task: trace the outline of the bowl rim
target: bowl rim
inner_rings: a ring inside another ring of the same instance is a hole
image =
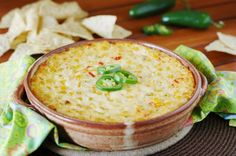
[[[33,64],[30,68],[24,80],[24,87],[26,91],[26,93],[31,103],[39,112],[43,112],[45,114],[49,114],[54,117],[65,122],[74,124],[94,127],[107,128],[120,128],[126,126],[127,123],[123,122],[111,123],[107,122],[105,123],[92,121],[82,120],[68,116],[53,110],[48,107],[41,102],[33,93],[30,88],[30,79],[34,74],[37,70],[40,65],[47,60],[50,56],[54,54],[63,52],[68,50],[68,49],[82,45],[90,44],[96,42],[98,42],[107,41],[111,43],[118,42],[123,42],[127,43],[128,42],[141,45],[150,48],[154,49],[159,50],[170,56],[175,58],[178,60],[186,67],[191,71],[195,81],[195,87],[194,92],[191,98],[184,104],[180,107],[173,111],[165,114],[161,116],[145,120],[133,122],[134,126],[142,126],[162,121],[167,119],[182,112],[188,108],[201,96],[201,92],[202,80],[200,74],[194,66],[187,60],[183,58],[175,53],[171,51],[154,44],[139,40],[129,39],[93,39],[95,40],[90,40],[77,42],[67,45],[61,47],[51,51],[41,57],[36,61]]]

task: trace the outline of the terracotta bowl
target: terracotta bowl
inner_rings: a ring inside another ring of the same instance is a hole
[[[29,105],[23,102],[20,97],[24,87],[20,86],[15,96],[15,101],[36,110],[53,122],[63,128],[66,134],[76,143],[82,146],[95,150],[102,150],[106,151],[123,150],[134,149],[139,148],[158,143],[172,136],[179,130],[183,128],[190,117],[192,110],[196,106],[206,90],[207,84],[206,78],[197,71],[194,66],[184,59],[174,53],[170,51],[155,45],[140,41],[130,40],[114,40],[101,39],[97,40],[89,41],[84,41],[68,45],[52,51],[39,59],[33,64],[26,77],[24,82],[24,86],[26,93],[31,105]],[[143,45],[150,48],[157,49],[177,59],[185,66],[189,68],[193,75],[195,80],[195,91],[193,95],[189,101],[178,109],[163,116],[144,121],[135,122],[132,124],[116,123],[118,124],[99,123],[88,121],[82,121],[78,119],[68,117],[57,112],[47,107],[41,102],[40,102],[32,92],[29,84],[31,78],[39,66],[41,64],[48,59],[48,57],[56,53],[59,53],[64,51],[71,47],[75,47],[94,42],[100,41],[105,40],[111,42],[130,42]]]

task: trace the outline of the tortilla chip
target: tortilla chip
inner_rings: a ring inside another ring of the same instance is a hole
[[[38,10],[41,4],[47,2],[45,3],[52,1],[50,0],[40,0],[36,1],[36,2],[25,5],[21,8],[21,11],[25,14],[28,10],[32,8],[36,8]]]
[[[56,3],[51,0],[39,0],[39,1],[23,6],[21,9],[17,8],[12,10],[2,17],[0,24],[0,28],[9,28],[7,33],[0,36],[0,56],[10,49],[10,48],[15,49],[15,53],[12,56],[12,58],[16,58],[21,55],[36,54],[53,50],[54,49],[77,41],[81,38],[90,40],[93,39],[92,32],[97,34],[102,37],[109,38],[124,38],[130,36],[131,32],[115,24],[117,17],[110,15],[106,15],[94,16],[83,20],[83,24],[80,19],[85,17],[89,14],[81,9],[81,8],[76,1],[59,4]],[[65,20],[65,22],[61,24],[58,23],[58,20],[63,21]]]
[[[219,40],[223,43],[228,47],[233,50],[236,51],[236,37],[231,35],[224,34],[220,32],[217,32],[217,34],[219,38]]]
[[[49,16],[45,16],[41,18],[43,19],[42,20],[41,29],[48,28],[52,28],[58,25],[59,25],[59,24],[55,17]]]
[[[82,23],[84,26],[93,32],[97,34],[102,37],[107,38],[112,38],[112,33],[114,29],[115,23],[117,19],[117,17],[116,16],[108,15],[98,15],[96,16],[90,17],[83,20]]]
[[[74,19],[71,18],[67,20],[63,23],[64,24],[58,25],[50,29],[50,31],[52,31],[58,33],[75,37],[79,37],[85,39],[90,40],[94,39],[92,35],[87,29],[82,26],[80,22],[74,20]]]
[[[42,16],[52,16],[56,18],[57,19],[65,19],[69,17],[75,16],[81,18],[87,17],[88,13],[81,9],[77,2],[67,2],[60,4],[55,3],[51,1],[44,1],[46,2],[42,2],[39,9],[39,14]]]
[[[26,31],[37,31],[38,29],[39,20],[38,11],[36,7],[31,7],[33,8],[28,9],[25,14],[26,22]]]
[[[21,10],[26,16],[26,14],[28,11],[29,10],[32,8],[38,8],[39,7],[37,3],[36,5],[37,1],[36,3],[32,3],[25,5],[21,8]]]
[[[73,2],[65,2],[61,4],[61,11],[66,13],[67,11],[68,13],[67,18],[72,17],[81,18],[79,19],[84,18],[88,16],[88,13],[82,9],[76,1]]]
[[[132,33],[132,32],[127,30],[120,26],[116,25],[115,24],[114,29],[112,34],[112,38],[123,39],[131,35]]]
[[[18,36],[25,31],[26,31],[26,25],[24,21],[24,17],[21,12],[15,12],[12,22],[7,33],[6,33],[9,38],[10,41],[12,41]]]
[[[43,30],[42,30],[39,34],[33,41],[29,41],[28,43],[37,44],[43,47],[45,47],[45,50],[52,50],[65,45],[70,44],[74,42],[73,40],[63,36],[49,31],[50,30],[45,29]]]
[[[24,42],[26,42],[27,38],[28,32],[25,32],[15,38],[11,43],[11,49],[16,49],[16,47],[20,44]]]
[[[65,45],[73,43],[74,41],[70,39],[52,32],[46,29],[45,29],[42,31],[31,40],[27,40],[27,43],[23,43],[17,46],[14,53],[12,55],[10,59],[15,59],[23,56],[37,54],[46,53],[52,50]]]
[[[10,49],[10,43],[9,38],[5,35],[0,35],[0,56],[1,56]]]
[[[9,28],[13,19],[14,16],[16,12],[20,12],[20,10],[21,9],[17,8],[15,9],[14,9],[10,11],[1,18],[0,27],[0,28],[4,29],[5,28]]]
[[[16,49],[14,53],[12,54],[11,59],[15,59],[15,58],[27,55],[31,55],[36,54],[46,53],[52,50],[65,45],[70,44],[74,42],[73,40],[57,34],[55,33],[53,33],[46,29],[45,29],[38,34],[40,35],[36,35],[34,32],[30,32],[31,37],[28,36],[27,43],[20,44]]]
[[[28,33],[26,41],[27,43],[34,42],[34,39],[35,41],[38,35],[36,31],[31,31],[29,32]]]
[[[236,50],[231,49],[224,45],[220,40],[215,40],[217,41],[214,41],[205,47],[205,50],[208,51],[213,51],[224,52],[234,55],[236,55]]]
[[[19,45],[18,46],[15,50],[14,52],[9,59],[10,60],[18,59],[22,57],[24,57],[28,55],[39,54],[45,53],[45,47],[43,47],[39,45],[35,44],[23,43]]]

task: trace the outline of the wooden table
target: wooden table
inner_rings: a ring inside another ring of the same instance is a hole
[[[218,31],[231,34],[236,35],[236,0],[213,0],[209,1],[205,0],[189,0],[192,8],[208,12],[214,20],[223,20],[225,23],[225,27],[222,29],[218,29],[212,26],[206,30],[197,30],[185,28],[174,28],[174,35],[166,37],[164,36],[146,36],[139,30],[145,25],[152,24],[160,21],[160,15],[142,19],[133,19],[128,16],[128,12],[131,7],[135,4],[144,0],[77,0],[83,9],[87,10],[91,15],[106,14],[118,15],[118,24],[132,31],[133,35],[129,38],[151,42],[169,49],[171,50],[175,49],[178,45],[183,44],[202,51],[204,52],[218,70],[232,70],[236,71],[236,56],[218,52],[213,52],[205,53],[204,48],[207,44],[217,38],[216,33]],[[8,11],[16,7],[20,7],[28,3],[33,2],[33,0],[0,0],[0,16],[4,15]],[[6,61],[11,53],[11,51],[0,58],[0,62]],[[172,10],[177,10],[183,7],[178,0],[176,7]],[[65,0],[56,0],[59,2],[63,2]]]
[[[197,30],[186,28],[180,28],[174,27],[174,34],[170,36],[146,36],[139,30],[145,25],[152,24],[160,21],[160,15],[142,19],[133,19],[128,16],[128,12],[131,7],[135,4],[144,0],[81,0],[77,0],[83,9],[87,10],[91,15],[106,14],[118,15],[118,24],[132,31],[133,35],[129,38],[140,40],[148,41],[171,50],[175,49],[178,45],[183,44],[199,50],[205,53],[215,66],[217,70],[229,70],[236,71],[236,56],[218,52],[205,52],[204,47],[209,43],[217,38],[216,33],[218,31],[231,34],[236,35],[236,0],[189,0],[192,8],[208,12],[212,17],[215,21],[222,20],[225,22],[225,27],[222,29],[218,29],[212,26],[206,30]],[[0,16],[4,15],[8,11],[14,8],[23,6],[25,4],[33,2],[33,0],[0,0]],[[12,52],[9,52],[0,58],[0,62],[6,61]],[[177,4],[173,10],[178,10],[184,8],[178,0]],[[0,30],[1,34],[7,30]],[[57,2],[63,2],[63,0],[57,0]]]

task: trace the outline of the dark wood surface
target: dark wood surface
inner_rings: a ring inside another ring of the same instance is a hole
[[[169,49],[171,50],[175,49],[178,45],[183,44],[195,48],[204,52],[207,56],[212,62],[217,69],[222,70],[232,70],[236,71],[236,56],[218,52],[211,52],[205,53],[204,48],[206,45],[217,38],[216,33],[218,31],[231,34],[236,35],[236,0],[213,0],[209,1],[205,0],[189,0],[192,8],[208,12],[214,20],[223,20],[225,23],[225,27],[222,29],[218,29],[212,26],[206,30],[198,30],[190,29],[186,28],[174,27],[174,34],[171,36],[146,36],[140,31],[143,26],[148,24],[152,24],[160,21],[160,15],[150,17],[142,19],[133,19],[128,16],[128,10],[135,4],[143,0],[83,0],[77,0],[83,9],[87,10],[91,15],[104,14],[110,14],[118,16],[118,24],[125,27],[133,32],[133,34],[130,38],[151,42]],[[33,0],[0,0],[0,16],[4,15],[8,11],[16,7],[20,7],[28,3],[33,2]],[[9,56],[12,52],[9,52],[0,58],[0,62],[6,61]],[[177,0],[177,6],[172,10],[177,10],[183,7],[181,3]],[[63,2],[66,0],[57,0],[57,2]],[[0,33],[6,31],[4,30],[0,30]]]
[[[205,52],[204,48],[207,44],[211,42],[217,38],[216,33],[218,31],[231,34],[236,35],[236,0],[189,0],[192,8],[208,12],[214,20],[223,20],[225,23],[225,27],[222,29],[218,29],[212,26],[206,30],[197,30],[186,28],[174,27],[174,34],[170,36],[146,36],[139,30],[145,25],[152,24],[160,21],[160,15],[158,15],[142,19],[133,19],[128,16],[128,10],[135,4],[144,0],[77,0],[83,9],[89,12],[91,16],[101,14],[110,14],[118,16],[118,24],[132,31],[133,35],[129,38],[147,41],[153,43],[171,50],[175,49],[178,45],[183,44],[202,51],[204,52],[218,70],[227,70],[236,71],[236,56],[231,55],[219,52]],[[0,0],[0,17],[13,8],[20,7],[28,3],[35,2],[32,0]],[[4,56],[0,57],[0,62],[6,61],[12,52],[7,52]],[[178,10],[183,7],[179,0],[176,6],[171,10]],[[37,155],[46,155],[45,149],[40,149],[39,152],[34,153]],[[0,34],[6,32],[6,30],[0,30]],[[66,0],[55,0],[58,2],[63,2]],[[49,152],[47,155],[52,155]]]

